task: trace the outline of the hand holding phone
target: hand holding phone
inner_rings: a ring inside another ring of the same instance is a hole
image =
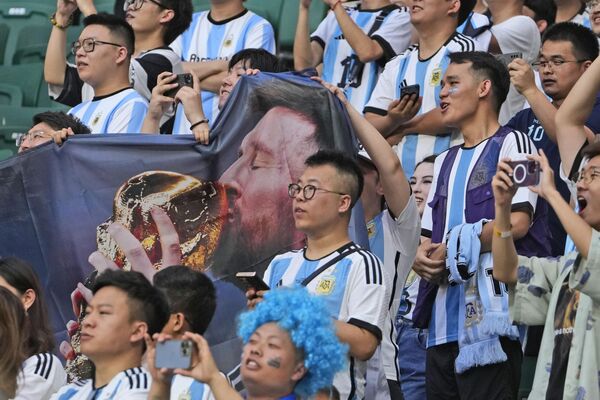
[[[236,278],[243,283],[247,290],[249,289],[253,289],[256,291],[261,291],[270,290],[270,288],[258,275],[254,270],[250,272],[240,272],[236,274]]]
[[[405,87],[401,87],[400,95],[400,99],[404,98],[405,96],[409,96],[414,94],[418,98],[420,94],[420,87],[419,83],[414,85],[406,86]]]
[[[513,171],[512,176],[513,181],[517,187],[522,187],[535,186],[539,184],[540,180],[540,164],[533,160],[523,160],[519,161],[511,161],[507,163],[511,167]]]
[[[165,92],[164,94],[165,96],[174,98],[177,93],[182,87],[187,86],[193,88],[193,78],[191,74],[190,73],[187,73],[183,74],[179,74],[178,73],[177,78],[173,83],[178,83],[178,86]]]
[[[182,369],[187,369],[191,368],[193,348],[194,344],[191,340],[182,340],[172,339],[156,343],[155,366],[158,369],[164,368],[171,369],[181,368]]]
[[[518,58],[523,58],[523,54],[520,52],[510,52],[512,53],[499,54],[495,55],[496,59],[501,63],[508,69],[508,65],[514,60]]]

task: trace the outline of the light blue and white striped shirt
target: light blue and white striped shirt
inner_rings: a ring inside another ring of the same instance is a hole
[[[103,133],[139,133],[141,129],[143,121],[148,110],[148,102],[136,90],[127,88],[106,96],[94,97],[92,100],[83,102],[69,110],[68,114],[72,115],[80,119],[94,134]]]

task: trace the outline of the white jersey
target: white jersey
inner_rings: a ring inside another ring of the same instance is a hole
[[[524,60],[530,64],[536,60],[539,54],[541,42],[538,28],[535,22],[529,17],[520,15],[511,18],[499,24],[493,25],[491,29],[492,33],[496,39],[503,54],[517,52],[522,53]],[[526,99],[511,85],[506,101],[504,102],[500,111],[499,120],[501,124],[505,124],[517,113],[522,110]]]
[[[80,119],[94,134],[101,133],[139,133],[141,129],[143,121],[148,109],[148,102],[137,92],[133,89],[127,88],[106,96],[96,97],[89,101],[84,102],[72,108],[68,113]]]
[[[215,400],[209,386],[192,378],[179,375],[174,375],[171,384],[170,399],[177,400],[181,399],[198,400]]]
[[[402,295],[402,289],[413,264],[419,242],[421,229],[419,211],[412,195],[403,211],[396,219],[386,209],[374,219],[367,224],[370,249],[383,263],[383,268],[387,281],[391,283],[390,300],[388,304],[388,313],[383,330],[383,337],[381,345],[382,363],[387,380],[399,381],[399,373],[397,369],[396,356],[398,351],[395,341],[396,336],[394,323]]]
[[[590,29],[591,29],[591,24],[589,10],[585,5],[582,5],[582,7],[579,12],[579,13],[574,16],[569,22],[572,22],[581,25]]]
[[[386,277],[376,256],[351,242],[329,255],[317,260],[310,260],[305,257],[305,250],[293,251],[276,256],[269,265],[265,273],[264,280],[271,287],[297,285],[320,267],[347,251],[349,254],[321,273],[306,285],[310,293],[323,297],[332,318],[357,326],[368,331],[381,340],[384,321],[387,315],[388,295],[385,281]],[[333,384],[340,392],[341,398],[351,400],[364,398],[366,363],[348,355],[347,370],[340,372],[335,376]]]
[[[384,52],[382,58],[366,63],[360,62],[355,52],[345,38],[334,14],[330,12],[311,36],[311,41],[316,41],[323,49],[323,65],[322,78],[326,81],[345,89],[345,95],[353,106],[358,110],[362,110],[368,101],[374,88],[383,65],[397,54],[403,52],[410,45],[411,33],[410,15],[407,8],[390,5],[383,8],[372,10],[361,10],[360,6],[347,9],[348,15],[365,34],[369,34],[378,19],[383,19],[378,28],[370,34],[370,38],[380,44]]]
[[[244,49],[253,48],[261,48],[275,54],[275,42],[273,29],[268,21],[250,11],[246,10],[240,14],[227,20],[218,22],[212,19],[209,11],[204,11],[194,14],[190,27],[171,44],[171,48],[180,56],[181,60],[188,62],[199,62],[220,60],[227,61],[236,53]],[[204,114],[212,124],[218,114],[218,94],[206,91],[201,93]],[[186,120],[182,107],[178,107],[173,129],[173,134],[190,133],[190,122]]]
[[[108,384],[99,388],[95,388],[93,384],[93,379],[75,382],[63,387],[59,392],[52,397],[52,400],[147,400],[152,381],[152,377],[144,368],[136,367],[121,372],[114,376]]]
[[[443,223],[443,232],[448,232],[455,226],[466,222],[465,220],[466,188],[473,168],[476,164],[489,139],[486,139],[475,147],[467,148],[461,147],[453,163],[448,185],[446,219]],[[458,317],[459,297],[463,291],[462,285],[449,286],[445,285],[438,288],[429,326],[428,347],[434,346],[457,341],[459,325]],[[505,137],[499,153],[499,159],[508,158],[515,160],[524,160],[527,154],[537,154],[535,146],[527,134],[517,131],[513,131]],[[433,229],[432,212],[430,204],[434,197],[437,187],[437,182],[443,162],[448,153],[446,152],[436,158],[434,165],[434,178],[423,215],[422,224],[422,231],[425,236],[430,236]],[[520,187],[512,200],[513,209],[527,209],[533,215],[537,200],[537,195],[526,187]],[[491,252],[481,254],[480,263],[492,265],[492,259]],[[436,220],[436,224],[441,222]]]
[[[404,53],[393,59],[387,64],[364,111],[383,116],[387,115],[388,106],[394,100],[400,98],[401,87],[420,84],[420,95],[423,99],[418,115],[423,114],[439,107],[442,77],[450,61],[448,55],[455,52],[472,51],[476,49],[473,40],[459,33],[454,33],[442,47],[430,59],[420,60],[418,44],[410,47]],[[437,136],[427,135],[409,134],[404,137],[395,149],[397,153],[407,176],[411,176],[417,163],[429,155],[438,154],[448,149],[451,143],[451,134]],[[460,135],[455,138],[460,142]]]
[[[50,353],[41,353],[32,356],[25,360],[22,366],[22,370],[17,377],[17,391],[14,400],[47,400],[55,393],[67,383],[67,376],[59,359],[54,355]]]

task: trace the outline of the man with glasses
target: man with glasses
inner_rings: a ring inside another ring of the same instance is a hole
[[[527,100],[530,107],[516,114],[507,125],[514,129],[527,133],[538,149],[544,150],[552,169],[558,172],[562,159],[564,170],[568,173],[573,159],[583,144],[566,136],[569,143],[558,141],[555,120],[556,112],[578,80],[598,55],[598,44],[592,32],[587,28],[571,22],[563,22],[550,27],[545,33],[538,61],[531,66],[523,60],[515,60],[509,66],[512,84]],[[566,234],[554,211],[550,208],[548,216],[552,237],[552,255],[557,256],[564,254]],[[586,125],[594,132],[600,132],[600,112],[591,113]],[[556,174],[555,185],[565,200],[569,201],[569,189],[563,180]],[[535,84],[533,67],[539,71],[543,92]],[[600,111],[600,99],[596,99],[595,110]]]
[[[379,259],[372,253],[359,247],[349,239],[348,229],[352,207],[359,200],[363,187],[363,176],[356,162],[340,152],[322,150],[305,160],[305,170],[299,178],[288,186],[288,194],[293,201],[292,206],[295,228],[306,235],[306,246],[303,250],[293,251],[276,256],[271,262],[265,273],[264,280],[270,287],[304,285],[310,293],[323,297],[335,322],[338,339],[349,346],[347,369],[335,375],[334,384],[343,399],[364,399],[366,361],[372,356],[381,340],[384,320],[386,316],[389,297],[386,288],[387,275],[383,272]],[[264,293],[248,290],[247,295],[251,307],[261,300]]]
[[[94,96],[91,100],[83,102],[69,110],[69,114],[76,116],[91,129],[92,133],[134,133],[139,132],[148,107],[147,101],[129,85],[129,68],[130,58],[133,51],[134,34],[131,26],[118,17],[107,14],[94,14],[84,19],[85,28],[80,35],[79,40],[73,43],[72,51],[75,55],[77,70],[80,78],[94,89]]]
[[[183,72],[179,56],[167,46],[190,25],[193,8],[190,0],[127,0],[124,4],[125,18],[135,32],[135,43],[130,66],[130,81],[136,91],[149,100],[159,74],[166,71],[178,74]],[[78,7],[85,16],[96,14],[96,10],[92,0],[60,0],[53,18],[53,27],[49,41],[45,61],[45,78],[49,85],[49,93],[56,101],[73,106],[94,97],[94,90],[79,77],[76,66],[67,62],[64,50],[67,39],[66,29],[73,13]],[[164,123],[172,113],[162,121]]]
[[[91,133],[89,128],[78,119],[61,111],[57,112],[47,111],[33,116],[33,125],[31,129],[17,139],[18,152],[20,153],[52,140],[60,144],[68,136],[76,134],[87,134]]]

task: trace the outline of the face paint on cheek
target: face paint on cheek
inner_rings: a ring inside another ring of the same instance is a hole
[[[455,86],[448,89],[448,95],[452,95],[458,92],[459,90],[459,88]]]
[[[277,358],[269,359],[266,364],[273,368],[279,369],[281,366],[281,358],[279,357],[275,357]]]

